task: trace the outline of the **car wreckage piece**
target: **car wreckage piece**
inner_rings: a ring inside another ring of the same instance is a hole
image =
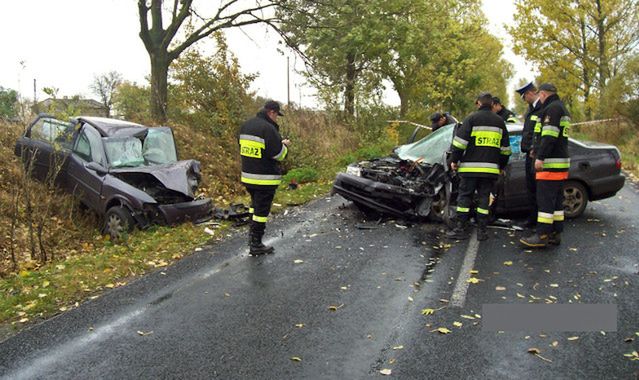
[[[28,127],[16,143],[15,154],[20,157],[36,179],[45,180],[53,174],[57,185],[68,193],[78,196],[80,202],[104,218],[103,232],[117,239],[137,226],[143,229],[151,224],[172,225],[187,221],[197,223],[209,220],[213,217],[213,205],[211,199],[196,195],[201,176],[200,163],[195,160],[178,161],[172,130],[167,127],[149,127],[121,120],[95,117],[80,117],[64,122],[42,113]]]

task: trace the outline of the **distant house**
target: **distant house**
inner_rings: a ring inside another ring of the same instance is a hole
[[[92,99],[84,99],[76,97],[69,98],[67,97],[57,99],[49,98],[40,102],[33,106],[33,111],[37,114],[42,112],[49,113],[63,113],[70,112],[74,115],[93,116],[106,117],[108,114],[108,109],[101,103]]]

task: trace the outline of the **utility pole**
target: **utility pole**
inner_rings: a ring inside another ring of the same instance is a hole
[[[37,108],[37,97],[36,99],[37,93],[36,78],[34,78],[33,81],[33,95],[34,93],[33,100],[34,108],[37,114],[39,111]]]
[[[289,63],[290,59],[288,55],[287,58],[287,103],[289,108],[291,106],[290,93],[290,72]]]

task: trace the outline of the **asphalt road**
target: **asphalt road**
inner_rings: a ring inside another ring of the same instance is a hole
[[[277,254],[259,258],[247,257],[243,231],[178,262],[104,295],[0,343],[0,377],[10,379],[35,378],[89,378],[356,379],[382,376],[381,370],[390,370],[392,377],[407,379],[519,378],[550,379],[573,378],[637,379],[639,363],[623,356],[639,349],[639,254],[637,250],[639,235],[639,190],[628,184],[615,198],[590,204],[584,216],[568,223],[562,246],[542,252],[525,251],[517,243],[520,234],[492,228],[490,241],[478,243],[474,240],[450,244],[442,238],[441,224],[404,225],[396,221],[366,221],[350,203],[337,196],[319,200],[274,219],[267,229]],[[617,332],[542,332],[538,331],[494,332],[482,330],[482,306],[488,303],[534,303],[616,304],[618,308]],[[452,331],[446,335],[437,331],[441,326]],[[422,309],[434,309],[431,315],[422,315]],[[539,349],[539,356],[527,352],[531,348]],[[467,283],[468,277],[477,278],[479,283]]]

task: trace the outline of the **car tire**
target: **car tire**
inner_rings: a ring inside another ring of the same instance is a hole
[[[451,184],[447,183],[441,189],[434,198],[431,207],[431,211],[429,215],[430,220],[437,222],[442,222],[448,226],[452,226],[452,222],[455,216],[455,207],[451,205],[451,199],[452,197],[450,185]]]
[[[570,219],[578,217],[584,212],[588,202],[588,193],[586,187],[582,183],[575,181],[568,181],[563,185],[564,203],[564,207],[565,217]]]
[[[116,241],[121,240],[130,232],[132,231],[135,225],[133,218],[128,209],[122,206],[113,206],[105,214],[103,233],[109,235],[111,239]]]

